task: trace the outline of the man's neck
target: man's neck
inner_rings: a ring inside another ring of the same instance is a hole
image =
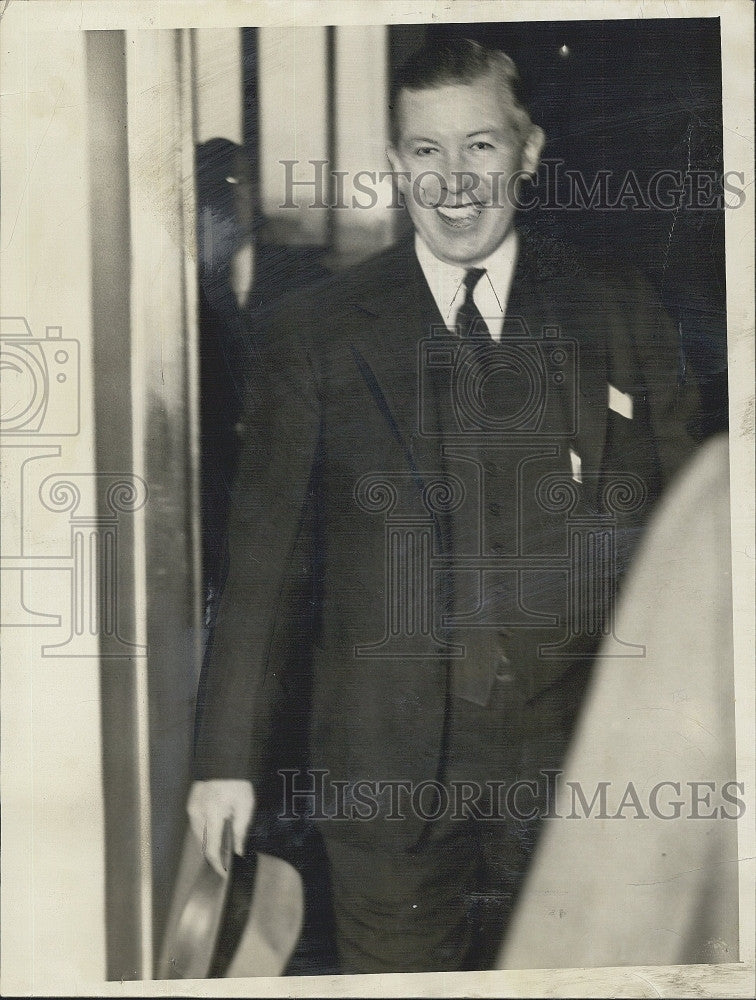
[[[482,314],[490,320],[489,329],[493,338],[498,340],[501,332],[518,251],[518,237],[515,229],[510,229],[505,238],[495,251],[479,261],[477,265],[486,271],[486,278],[478,284],[475,296],[476,303]],[[448,264],[434,255],[420,236],[415,234],[415,252],[428,285],[444,321],[451,330],[463,296],[462,288],[465,272],[473,263],[457,264]]]
[[[512,226],[507,232],[499,245],[486,256],[473,260],[462,262],[445,260],[434,253],[419,233],[415,230],[414,239],[415,251],[421,263],[437,264],[443,267],[457,269],[462,275],[472,267],[488,269],[501,260],[510,260],[516,256],[519,241],[519,237],[516,229]]]

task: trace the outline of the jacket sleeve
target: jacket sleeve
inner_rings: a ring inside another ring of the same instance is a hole
[[[269,662],[270,648],[292,556],[303,524],[320,430],[318,394],[311,343],[308,333],[308,311],[291,305],[279,316],[251,374],[243,424],[242,452],[232,497],[228,531],[230,560],[228,579],[222,595],[208,663],[205,694],[195,748],[194,776],[197,780],[227,778],[259,780],[264,773],[270,743],[272,712],[281,692],[281,680]]]
[[[682,338],[659,299],[645,282],[641,281],[640,297],[646,308],[640,310],[642,319],[636,338],[636,350],[647,393],[649,414],[661,473],[661,484],[664,489],[685,465],[700,442],[701,404],[697,381],[686,361]]]

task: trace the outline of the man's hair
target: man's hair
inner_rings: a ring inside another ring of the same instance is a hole
[[[511,58],[500,49],[486,46],[468,38],[455,38],[443,41],[430,41],[410,55],[406,62],[395,72],[392,82],[389,105],[392,142],[398,138],[398,102],[402,90],[423,90],[449,85],[470,84],[489,74],[494,74],[511,95],[515,110],[514,124],[521,130],[527,129],[531,122],[525,91],[517,66]]]

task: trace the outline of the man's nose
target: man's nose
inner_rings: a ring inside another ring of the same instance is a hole
[[[469,166],[463,152],[453,154],[447,154],[442,173],[445,189],[450,196],[458,196],[471,188],[471,178]]]

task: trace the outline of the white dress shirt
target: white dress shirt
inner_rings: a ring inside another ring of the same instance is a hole
[[[488,257],[474,265],[487,271],[476,284],[473,294],[474,301],[486,323],[493,339],[500,340],[518,249],[518,239],[516,231],[512,229],[499,247]],[[465,298],[464,279],[467,269],[461,266],[447,264],[434,256],[420,236],[415,234],[415,251],[424,275],[444,322],[450,330],[454,327],[457,313]]]

